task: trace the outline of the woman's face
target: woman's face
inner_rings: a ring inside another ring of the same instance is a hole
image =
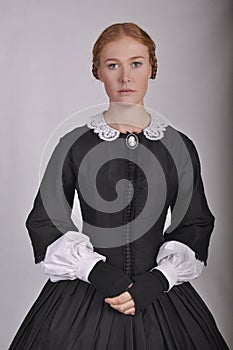
[[[98,71],[99,78],[104,84],[105,89],[111,103],[112,102],[122,102],[143,105],[143,99],[146,93],[148,85],[148,81],[152,73],[152,69],[149,60],[149,53],[147,47],[131,37],[125,36],[123,38],[110,42],[104,46],[100,54],[100,65]]]

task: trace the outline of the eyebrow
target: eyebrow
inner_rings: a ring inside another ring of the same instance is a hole
[[[140,59],[145,59],[145,57],[141,56],[133,56],[135,57],[131,57],[128,59],[132,60],[142,58]],[[115,58],[109,58],[105,60],[104,63],[106,63],[108,61],[119,61],[119,59]]]

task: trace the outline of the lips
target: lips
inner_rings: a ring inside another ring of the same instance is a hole
[[[122,93],[126,93],[135,92],[135,90],[129,89],[122,89],[117,92]]]

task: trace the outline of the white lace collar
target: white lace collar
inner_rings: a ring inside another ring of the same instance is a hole
[[[108,141],[112,141],[118,138],[120,134],[120,131],[116,130],[117,129],[111,127],[105,120],[103,115],[103,111],[90,119],[87,123],[87,127],[94,130],[102,140]],[[168,124],[162,117],[154,116],[153,113],[150,113],[151,121],[149,125],[147,127],[143,129],[143,133],[145,137],[151,140],[157,140],[161,139],[164,135],[164,133]]]

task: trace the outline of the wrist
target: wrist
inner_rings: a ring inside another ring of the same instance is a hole
[[[136,312],[141,311],[148,306],[153,302],[155,302],[158,297],[164,292],[168,289],[169,285],[167,280],[165,276],[161,272],[156,270],[155,272],[151,271],[147,271],[139,275],[133,277],[133,283],[132,287],[128,288],[127,290],[132,297],[135,303],[135,308]]]
[[[114,266],[107,262],[99,261],[94,267],[89,274],[88,279],[104,296],[109,297],[114,296],[120,294],[127,289],[127,288],[132,282],[128,275],[118,268]]]
[[[169,289],[169,282],[165,275],[159,270],[157,269],[153,269],[155,270],[150,271],[154,276],[160,280],[163,290],[164,291],[168,291]]]

